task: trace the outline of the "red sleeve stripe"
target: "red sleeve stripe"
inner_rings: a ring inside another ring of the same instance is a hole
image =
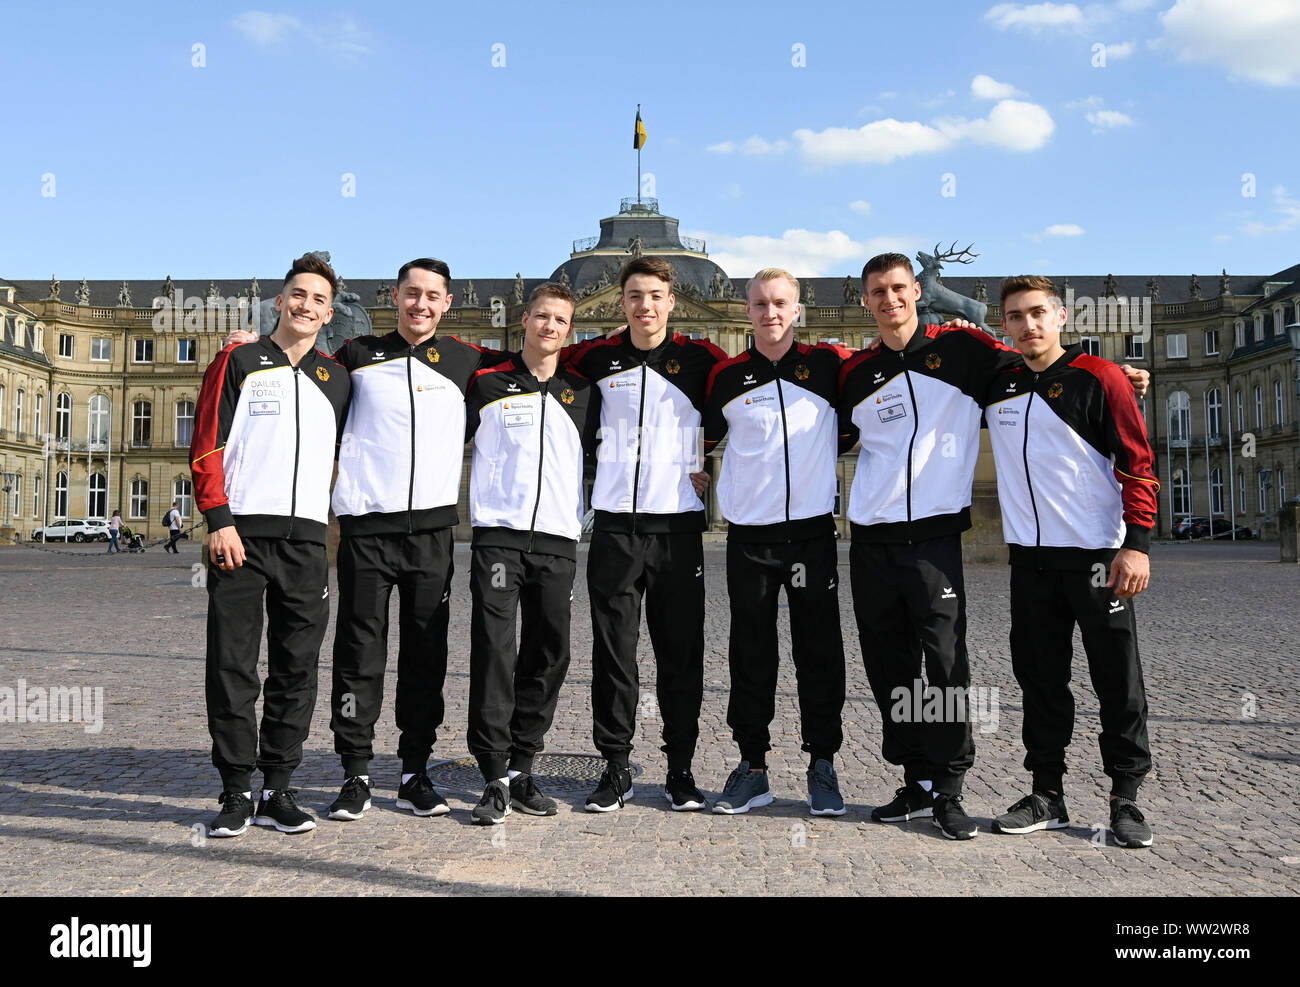
[[[720,362],[714,365],[707,379],[705,394],[707,399],[711,396],[715,380],[719,374],[724,368],[742,363],[750,359],[749,351],[744,352],[735,357],[729,358],[725,358]]]
[[[1139,410],[1132,386],[1116,364],[1083,353],[1070,364],[1091,373],[1100,383],[1117,433],[1120,448],[1116,450],[1115,475],[1122,488],[1123,516],[1125,523],[1145,528],[1154,528],[1158,507],[1157,495],[1160,485],[1154,471],[1153,455],[1146,433],[1146,424]]]
[[[196,506],[202,512],[228,503],[224,485],[224,432],[220,420],[222,398],[232,347],[221,350],[206,371],[196,407],[195,429],[190,452]]]
[[[474,376],[475,379],[485,374],[513,369],[515,365],[513,359],[502,362],[493,366],[476,370]]]

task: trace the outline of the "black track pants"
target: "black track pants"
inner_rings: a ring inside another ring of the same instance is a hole
[[[1024,697],[1023,737],[1027,753],[1024,764],[1033,776],[1034,790],[1062,791],[1066,749],[1072,736],[1075,708],[1070,686],[1074,625],[1078,623],[1100,709],[1100,748],[1105,773],[1112,779],[1112,794],[1135,800],[1139,783],[1152,767],[1146,724],[1148,710],[1137,642],[1134,600],[1116,598],[1110,588],[1093,586],[1093,574],[1087,570],[1046,570],[1017,564],[1011,568],[1011,649],[1013,670]]]
[[[209,564],[207,571],[208,610],[205,692],[213,762],[220,773],[225,791],[250,791],[253,768],[262,770],[265,788],[284,789],[301,758],[316,700],[319,651],[328,625],[328,568],[324,545],[276,538],[243,538],[246,562],[230,572]],[[259,682],[258,667],[264,600],[267,619],[268,671],[265,683]],[[259,692],[264,693],[260,736],[255,709]]]
[[[903,766],[906,781],[932,780],[934,791],[950,795],[959,794],[965,772],[973,764],[974,746],[965,695],[971,683],[966,643],[965,599],[960,534],[951,534],[908,544],[880,544],[854,539],[850,553],[851,586],[865,670],[882,717],[882,753],[886,761]],[[925,685],[951,697],[950,690],[963,689],[961,702],[945,701],[940,717],[917,716],[917,684],[921,679],[924,654]]]
[[[453,567],[451,528],[412,533],[347,536],[340,541],[338,556],[339,604],[334,648],[331,728],[346,775],[366,773],[373,754],[374,727],[381,708],[388,649],[389,600],[395,586],[399,595],[399,636],[395,720],[400,733],[398,752],[404,774],[424,770],[444,716],[443,688],[447,664],[448,603]]]
[[[731,686],[727,718],[743,759],[756,764],[770,748],[769,725],[774,717],[779,658],[778,641],[778,595],[784,586],[789,607],[793,659],[796,671],[803,749],[816,758],[831,759],[842,744],[842,710],[845,697],[845,663],[839,615],[836,541],[832,535],[788,543],[727,542],[727,580],[730,603],[730,636],[729,659]]]
[[[472,550],[471,577],[472,600],[469,708],[467,742],[487,781],[505,777],[508,768],[531,773],[533,757],[543,749],[544,737],[552,722],[559,692],[569,665],[570,613],[576,561],[564,557],[495,546],[477,546]],[[516,615],[521,617],[520,641],[516,644]]]
[[[646,603],[646,619],[656,659],[658,714],[662,721],[663,747],[670,770],[689,768],[695,750],[703,691],[704,613],[705,596],[702,539],[699,532],[636,534],[602,531],[594,531],[589,550],[587,575],[593,623],[592,694],[595,747],[608,759],[625,764],[632,747],[638,704],[637,646],[643,595]]]

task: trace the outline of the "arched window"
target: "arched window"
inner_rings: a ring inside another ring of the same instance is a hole
[[[65,441],[69,439],[71,428],[72,408],[71,395],[65,392],[59,394],[56,399],[55,438],[59,441]]]
[[[56,475],[55,500],[54,514],[58,518],[66,518],[68,514],[68,474],[64,471],[59,471]]]
[[[88,420],[87,437],[88,445],[91,450],[106,450],[109,446],[110,412],[110,403],[108,397],[104,395],[95,395],[90,400],[88,410]]]
[[[1178,391],[1170,394],[1167,401],[1168,421],[1168,432],[1171,443],[1184,444],[1189,440],[1190,432],[1190,399],[1188,393],[1184,391]]]
[[[107,520],[107,480],[103,473],[93,473],[89,479],[87,501],[87,518]]]

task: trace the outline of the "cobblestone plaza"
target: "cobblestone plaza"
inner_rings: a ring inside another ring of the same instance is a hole
[[[7,851],[0,895],[407,895],[583,894],[686,895],[1289,895],[1300,891],[1300,814],[1296,810],[1300,681],[1295,671],[1300,567],[1278,565],[1276,544],[1157,544],[1152,551],[1152,588],[1137,601],[1155,767],[1139,797],[1156,839],[1148,852],[1100,846],[1108,792],[1097,751],[1098,707],[1076,642],[1075,691],[1078,713],[1066,784],[1073,827],[1024,837],[989,833],[988,822],[1028,790],[1020,740],[1021,706],[1008,651],[1008,569],[1002,565],[967,566],[972,683],[985,703],[965,799],[982,832],[973,843],[949,843],[926,819],[900,825],[874,824],[868,812],[891,796],[900,773],[880,759],[880,719],[864,676],[846,577],[840,580],[848,673],[844,747],[836,762],[849,811],[841,818],[811,818],[807,812],[792,664],[783,659],[770,764],[775,804],[742,816],[671,812],[662,796],[663,764],[653,703],[654,663],[644,628],[639,652],[643,700],[633,761],[643,769],[626,809],[601,816],[582,811],[583,791],[563,795],[558,818],[510,817],[502,828],[470,825],[479,782],[442,789],[454,809],[449,817],[421,819],[393,808],[398,773],[391,673],[376,739],[375,804],[362,820],[343,824],[322,818],[342,779],[327,724],[332,627],[322,651],[320,693],[297,784],[300,804],[319,819],[315,831],[292,837],[255,827],[234,841],[201,838],[221,785],[210,761],[203,695],[205,604],[197,544],[183,542],[182,553],[104,556],[101,549],[0,547],[0,592],[7,606],[0,632],[0,688],[103,688],[102,729],[83,723],[0,723],[0,836]],[[706,546],[708,602],[704,705],[694,774],[707,795],[715,797],[737,756],[726,723],[728,610],[722,545]],[[591,754],[590,632],[583,550],[573,603],[573,658],[547,752]],[[456,551],[446,719],[434,760],[464,757],[468,679],[468,549]]]

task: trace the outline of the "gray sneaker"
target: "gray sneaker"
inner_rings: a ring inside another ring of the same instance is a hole
[[[846,813],[845,805],[839,791],[837,775],[831,763],[824,759],[818,759],[807,773],[808,799],[811,816],[840,816]]]
[[[765,771],[750,771],[749,761],[741,761],[736,769],[729,775],[723,793],[713,804],[713,812],[724,814],[743,814],[751,809],[769,805],[773,800]]]

